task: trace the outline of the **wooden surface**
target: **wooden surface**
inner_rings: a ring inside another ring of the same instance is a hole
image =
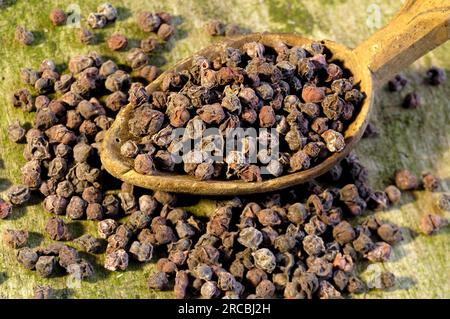
[[[256,32],[297,32],[314,39],[329,39],[351,47],[355,46],[388,21],[399,8],[401,3],[387,0],[351,0],[293,1],[281,0],[259,1],[176,0],[158,1],[125,1],[110,1],[119,8],[120,20],[97,33],[106,36],[118,30],[134,40],[145,37],[134,25],[133,14],[141,9],[166,10],[175,14],[178,30],[176,37],[169,44],[170,49],[151,56],[153,63],[166,67],[211,43],[211,39],[204,35],[202,28],[203,22],[212,17],[239,24]],[[408,168],[419,174],[429,170],[442,178],[439,190],[450,193],[450,82],[437,88],[423,84],[424,73],[428,67],[434,64],[445,68],[450,77],[450,44],[445,44],[418,61],[404,72],[411,82],[401,94],[391,94],[380,88],[376,95],[372,120],[380,130],[380,138],[362,140],[355,151],[370,169],[372,185],[381,188],[390,183],[393,170],[402,167]],[[20,167],[24,162],[22,155],[23,145],[10,144],[7,139],[6,128],[16,117],[23,123],[31,120],[31,116],[13,108],[10,102],[10,93],[21,86],[18,75],[20,67],[37,67],[43,58],[50,57],[62,65],[71,56],[94,49],[123,62],[125,53],[109,53],[104,43],[93,47],[86,47],[78,43],[75,29],[65,27],[53,28],[46,17],[56,1],[6,1],[7,6],[0,9],[0,106],[2,113],[0,120],[0,192],[4,192],[11,184],[20,181]],[[355,297],[362,298],[450,298],[449,251],[450,232],[448,227],[435,236],[427,237],[417,234],[419,218],[426,212],[435,212],[450,218],[450,213],[436,210],[432,203],[436,194],[419,191],[404,195],[400,205],[388,211],[377,213],[381,218],[395,222],[404,229],[405,241],[395,247],[393,259],[385,264],[361,265],[362,277],[367,278],[374,269],[386,269],[396,274],[398,280],[396,288],[386,292],[374,291]],[[102,269],[102,257],[86,256],[95,263],[96,277],[78,287],[63,277],[48,279],[39,278],[34,272],[23,270],[15,260],[14,252],[0,243],[0,298],[14,297],[18,298],[31,297],[34,284],[50,284],[57,289],[57,297],[84,298],[157,298],[171,297],[172,293],[156,293],[146,289],[146,278],[154,268],[153,264],[132,264],[126,273],[111,273]],[[47,215],[36,198],[31,206],[15,210],[11,219],[0,221],[0,234],[6,228],[26,229],[31,231],[31,246],[50,241],[41,235]],[[36,44],[31,47],[23,47],[13,41],[15,25],[21,23],[36,33]],[[406,110],[401,107],[403,95],[417,89],[426,102],[419,110]],[[95,235],[95,222],[79,221],[70,225],[76,233],[88,232]],[[85,16],[95,9],[97,2],[83,0],[76,2]],[[75,1],[61,1],[57,4],[64,8]],[[204,211],[213,208],[213,203],[195,209]],[[27,8],[34,3],[41,13]],[[379,15],[381,24],[376,24]]]

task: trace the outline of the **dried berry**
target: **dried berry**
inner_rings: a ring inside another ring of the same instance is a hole
[[[325,92],[324,88],[320,87],[317,87],[313,85],[305,85],[302,90],[302,97],[305,103],[318,103],[322,102],[325,98]]]
[[[144,175],[152,175],[155,171],[153,160],[150,154],[140,154],[138,155],[137,155],[134,161],[134,168],[136,172]]]
[[[67,266],[66,270],[68,274],[70,274],[73,278],[77,280],[81,280],[92,277],[92,276],[94,272],[92,265],[87,261],[83,259],[82,258],[79,262],[73,263]]]
[[[306,210],[304,205],[300,203],[295,203],[291,205],[290,205],[288,209],[287,216],[290,222],[299,225],[304,223],[306,219],[308,214]]]
[[[432,192],[436,190],[439,186],[439,181],[435,176],[430,173],[426,173],[422,175],[422,183],[425,190]]]
[[[403,240],[403,238],[401,230],[395,225],[387,223],[386,223],[382,225],[377,229],[377,232],[381,239],[392,245],[393,244],[398,243],[398,242]]]
[[[327,130],[323,133],[321,135],[325,142],[327,147],[330,152],[341,152],[345,147],[345,142],[344,138],[341,133],[338,132],[330,129],[331,130]]]
[[[12,248],[16,249],[24,247],[28,241],[29,235],[28,231],[20,230],[7,229],[3,232],[3,236],[2,238],[6,245],[7,245]]]
[[[161,24],[161,20],[159,16],[157,14],[145,11],[138,13],[137,20],[138,27],[143,31],[146,32],[155,32],[159,28]]]
[[[334,288],[328,281],[321,281],[319,285],[318,294],[319,298],[322,299],[338,299],[342,298],[341,293]]]
[[[189,282],[188,273],[185,271],[178,271],[176,274],[174,288],[175,297],[178,299],[184,299],[186,296],[186,290],[188,286]]]
[[[158,47],[158,43],[157,39],[151,36],[141,40],[140,44],[140,48],[146,53],[149,53],[153,51]]]
[[[149,58],[148,56],[142,49],[138,48],[132,48],[127,56],[127,59],[130,65],[130,67],[134,70],[138,70],[140,69],[149,63]]]
[[[55,266],[56,266],[56,258],[53,256],[40,256],[35,266],[37,274],[45,278],[49,277],[53,274]]]
[[[355,232],[352,226],[346,221],[343,221],[337,225],[333,228],[333,236],[337,242],[341,244],[342,245],[347,243],[351,241],[355,238]]]
[[[208,35],[213,36],[223,36],[225,33],[225,25],[221,22],[217,20],[211,20],[213,21],[209,21],[205,26],[205,29]]]
[[[84,189],[82,195],[82,199],[86,201],[86,202],[90,204],[95,203],[101,203],[102,201],[102,194],[100,190],[92,186],[91,186]]]
[[[450,195],[446,194],[441,194],[438,199],[436,203],[438,208],[443,210],[450,211]]]
[[[15,92],[12,97],[12,103],[14,107],[19,107],[23,110],[27,112],[31,112],[35,109],[35,105],[31,94],[29,90],[27,89],[22,89]]]
[[[88,29],[83,27],[81,28],[80,28],[78,36],[81,43],[89,45],[92,45],[96,43],[97,41],[96,36]]]
[[[218,296],[220,292],[217,286],[216,282],[212,281],[206,281],[202,286],[200,292],[202,297],[208,299],[214,298],[214,297]]]
[[[8,127],[8,137],[12,142],[17,143],[23,142],[25,138],[26,130],[20,125],[19,121],[16,121]]]
[[[383,288],[381,289],[387,289],[391,288],[395,286],[395,276],[393,273],[389,272],[382,272],[381,275],[381,281]]]
[[[253,259],[254,257],[255,266],[269,273],[272,273],[276,266],[276,262],[274,254],[268,249],[266,248],[262,248],[252,253]]]
[[[17,27],[15,31],[15,40],[25,45],[31,45],[34,41],[34,37],[33,33],[29,31],[23,26],[17,26]]]
[[[392,250],[391,246],[387,243],[383,242],[379,242],[375,243],[374,248],[368,252],[364,255],[367,259],[373,262],[384,262],[389,260],[391,255]]]
[[[86,210],[88,203],[78,196],[72,196],[66,209],[67,218],[68,217],[72,219],[80,219],[84,217],[86,212]]]
[[[58,254],[59,258],[59,262],[60,266],[66,268],[70,265],[76,263],[80,262],[80,258],[77,250],[71,247],[67,246],[62,246],[64,247],[61,247]]]
[[[44,209],[50,213],[52,213],[56,215],[62,215],[66,213],[66,209],[68,205],[68,200],[65,198],[61,196],[57,195],[50,195],[45,198],[45,199],[43,203]]]
[[[54,8],[56,9],[52,9],[49,15],[49,17],[51,21],[54,26],[61,26],[61,25],[65,24],[67,18],[66,14],[63,9],[58,8]]]
[[[101,14],[95,13],[90,13],[87,18],[87,22],[90,27],[94,29],[103,28],[106,26],[107,22],[107,20],[105,16]]]
[[[42,77],[36,81],[34,86],[38,94],[48,94],[52,92],[54,88],[54,80],[50,78]]]
[[[58,184],[56,190],[56,194],[62,197],[66,198],[70,198],[73,194],[75,190],[73,184],[70,182],[66,180],[59,183]]]
[[[421,97],[418,93],[414,92],[413,92],[406,95],[403,102],[403,107],[408,108],[414,109],[419,107],[422,106],[423,102]]]
[[[255,250],[258,249],[259,245],[262,243],[263,237],[262,233],[260,231],[253,227],[247,227],[240,231],[239,235],[238,242],[244,246]]]
[[[421,231],[426,235],[430,235],[437,232],[442,228],[448,225],[448,220],[438,215],[432,214],[425,214],[422,218],[419,226]]]
[[[408,82],[408,81],[405,77],[400,74],[397,74],[393,79],[388,82],[388,87],[390,91],[395,92],[401,91],[406,85]]]
[[[137,260],[141,262],[147,262],[151,260],[153,255],[153,246],[149,243],[141,243],[138,241],[134,241],[131,245],[129,251],[132,256]]]
[[[112,22],[116,20],[118,16],[118,14],[117,10],[112,4],[108,3],[103,3],[97,7],[97,13],[101,14],[102,15],[110,22]]]
[[[149,289],[162,290],[164,290],[168,288],[168,280],[166,274],[163,272],[156,272],[150,276],[148,280],[148,285]]]
[[[275,118],[275,113],[273,109],[270,105],[266,105],[261,108],[259,112],[259,116],[260,126],[263,127],[272,127],[275,123],[276,119]]]
[[[155,66],[151,65],[146,65],[139,69],[139,76],[143,78],[150,83],[154,81],[158,76],[160,72],[159,68]]]
[[[119,249],[117,250],[106,254],[104,268],[111,271],[121,270],[124,271],[128,266],[129,258],[127,252],[123,249]]]
[[[105,215],[111,217],[117,216],[119,212],[119,206],[120,204],[118,199],[113,195],[106,195],[103,200],[102,204],[104,211]]]
[[[308,255],[313,256],[318,256],[325,252],[325,247],[322,238],[316,235],[307,235],[303,240],[302,245],[303,243],[303,248]]]
[[[223,291],[230,291],[234,290],[237,284],[236,280],[233,275],[229,274],[231,273],[224,271],[222,271],[218,273],[218,287]]]
[[[176,272],[177,271],[177,267],[175,263],[171,261],[166,258],[161,258],[157,260],[156,266],[157,270],[164,273],[172,274]]]
[[[401,190],[413,190],[417,188],[418,186],[417,178],[413,173],[408,170],[404,169],[400,169],[402,170],[397,170],[395,173],[395,182],[397,187]]]
[[[197,110],[197,113],[203,121],[209,124],[216,123],[214,124],[219,124],[224,120],[225,116],[225,114],[222,107],[219,103],[214,103],[216,104],[206,105]]]
[[[435,86],[443,84],[446,80],[447,79],[446,74],[444,69],[436,67],[431,67],[427,72],[426,74],[427,82],[432,85],[436,85]]]
[[[352,243],[355,250],[359,252],[364,254],[368,252],[374,248],[374,246],[373,242],[367,233],[361,232],[358,237]]]
[[[38,189],[40,186],[42,181],[41,178],[41,169],[40,162],[37,160],[32,160],[28,162],[21,168],[22,176],[22,180],[23,184],[31,189]]]
[[[385,188],[385,192],[389,199],[392,204],[396,204],[400,202],[401,198],[401,192],[396,186],[392,185],[389,186]]]
[[[97,203],[89,203],[87,206],[86,211],[86,215],[88,220],[102,220],[103,218],[103,208],[101,204]]]
[[[10,188],[9,188],[7,192],[7,196],[11,204],[16,205],[18,206],[23,204],[30,200],[31,196],[31,193],[29,188],[23,185],[15,185]]]
[[[12,206],[11,204],[6,202],[2,199],[0,197],[0,219],[5,219],[11,215],[12,211]]]
[[[167,41],[170,37],[174,34],[175,30],[174,26],[171,25],[166,23],[162,23],[159,28],[157,32],[158,37],[162,39]]]
[[[35,268],[37,262],[39,257],[35,251],[30,248],[26,247],[24,247],[17,251],[17,259],[20,264],[27,269],[31,270]]]
[[[83,250],[89,253],[98,253],[102,250],[102,245],[101,241],[89,234],[85,234],[75,239],[74,242],[81,246]]]
[[[303,151],[301,150],[293,154],[289,161],[289,164],[292,172],[300,171],[301,170],[305,170],[309,168],[311,164],[311,160],[307,154]]]
[[[358,277],[354,276],[349,276],[348,281],[347,289],[349,293],[353,293],[358,294],[364,292],[366,287],[365,285]]]

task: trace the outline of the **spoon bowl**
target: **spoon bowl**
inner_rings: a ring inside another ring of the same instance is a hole
[[[328,49],[327,59],[331,62],[336,62],[352,74],[355,84],[365,96],[352,123],[348,126],[344,134],[346,145],[341,152],[335,153],[309,169],[258,182],[247,182],[239,180],[216,180],[200,181],[189,175],[161,172],[150,175],[139,174],[133,168],[133,161],[122,156],[120,151],[121,145],[131,138],[127,122],[134,107],[130,103],[120,111],[111,127],[106,134],[102,145],[101,158],[104,167],[110,174],[123,181],[140,187],[163,191],[201,195],[237,195],[261,193],[279,190],[309,181],[325,173],[349,154],[364,133],[373,107],[374,91],[389,78],[427,52],[448,40],[450,32],[450,6],[444,6],[443,2],[438,0],[409,0],[389,25],[379,31],[354,50],[329,40],[320,41]],[[266,33],[257,33],[224,40],[200,51],[195,55],[201,55],[213,60],[227,47],[241,48],[247,42],[259,42],[266,46],[273,47],[280,41],[290,46],[300,46],[311,44],[311,40],[296,34]],[[146,88],[149,94],[158,89],[166,73],[172,71],[181,71],[190,68],[193,56],[178,63],[159,77]]]

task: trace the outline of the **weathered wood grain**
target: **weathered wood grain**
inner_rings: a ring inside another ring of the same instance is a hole
[[[166,10],[175,14],[178,27],[178,34],[169,44],[170,50],[151,55],[154,64],[168,66],[209,44],[212,40],[203,34],[202,23],[209,18],[217,18],[236,23],[255,31],[295,31],[311,38],[330,39],[352,47],[357,45],[376,29],[376,5],[380,10],[381,26],[399,9],[400,3],[384,0],[374,2],[370,0],[296,1],[281,0],[259,1],[176,0],[158,1],[111,0],[119,9],[121,19],[98,33],[104,37],[116,31],[122,32],[133,39],[132,43],[144,36],[135,26],[133,16],[139,9]],[[382,134],[379,138],[362,140],[355,151],[370,169],[370,178],[374,185],[381,188],[390,183],[393,171],[400,167],[411,168],[417,175],[429,170],[442,178],[441,191],[450,192],[450,81],[440,87],[430,87],[422,83],[426,68],[434,64],[444,67],[450,76],[450,45],[446,44],[419,60],[404,73],[411,81],[401,94],[391,94],[382,89],[378,91],[373,119]],[[0,192],[4,192],[10,184],[20,182],[20,167],[24,162],[22,155],[23,145],[14,145],[7,141],[6,128],[16,117],[24,124],[33,117],[13,108],[10,102],[10,93],[21,86],[18,75],[20,67],[28,66],[36,68],[44,58],[49,57],[62,65],[71,56],[94,49],[123,62],[125,53],[111,53],[104,43],[91,47],[80,45],[76,38],[77,30],[66,27],[53,28],[46,17],[56,1],[18,1],[6,0],[6,5],[0,8],[0,162]],[[393,261],[371,267],[391,270],[399,278],[397,287],[393,291],[381,292],[374,291],[358,297],[375,298],[450,298],[449,252],[450,244],[449,227],[433,237],[417,235],[419,217],[426,212],[436,212],[449,218],[450,214],[438,211],[432,204],[432,195],[421,191],[403,196],[401,206],[377,214],[404,227],[405,241],[394,249]],[[155,293],[146,289],[146,278],[154,268],[154,264],[140,265],[134,263],[126,273],[110,273],[102,269],[102,257],[86,256],[96,264],[96,277],[78,287],[63,277],[44,279],[19,267],[12,251],[0,243],[0,298],[29,298],[34,284],[50,284],[56,288],[59,297],[82,298],[161,298],[172,297],[172,293]],[[45,220],[49,217],[36,199],[33,205],[15,210],[13,218],[0,221],[0,234],[6,228],[22,228],[32,231],[31,245],[49,241],[42,236]],[[17,24],[23,24],[36,33],[37,43],[31,47],[24,47],[14,42],[14,29]],[[419,110],[405,110],[401,108],[402,96],[416,89],[427,103]],[[97,2],[82,0],[75,1],[61,0],[57,3],[63,8],[74,2],[79,5],[84,16],[95,9]],[[95,223],[80,221],[70,224],[77,233],[84,231],[95,234]],[[363,276],[367,277],[371,269],[361,268]],[[36,5],[40,10],[30,10],[29,5]]]

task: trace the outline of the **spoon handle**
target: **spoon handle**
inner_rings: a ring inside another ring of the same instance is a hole
[[[425,54],[448,40],[450,36],[450,0],[407,0],[402,8],[389,24],[379,30],[356,48],[354,52],[359,60],[365,62],[369,68],[373,76],[374,86],[378,87],[390,79],[400,71]]]

